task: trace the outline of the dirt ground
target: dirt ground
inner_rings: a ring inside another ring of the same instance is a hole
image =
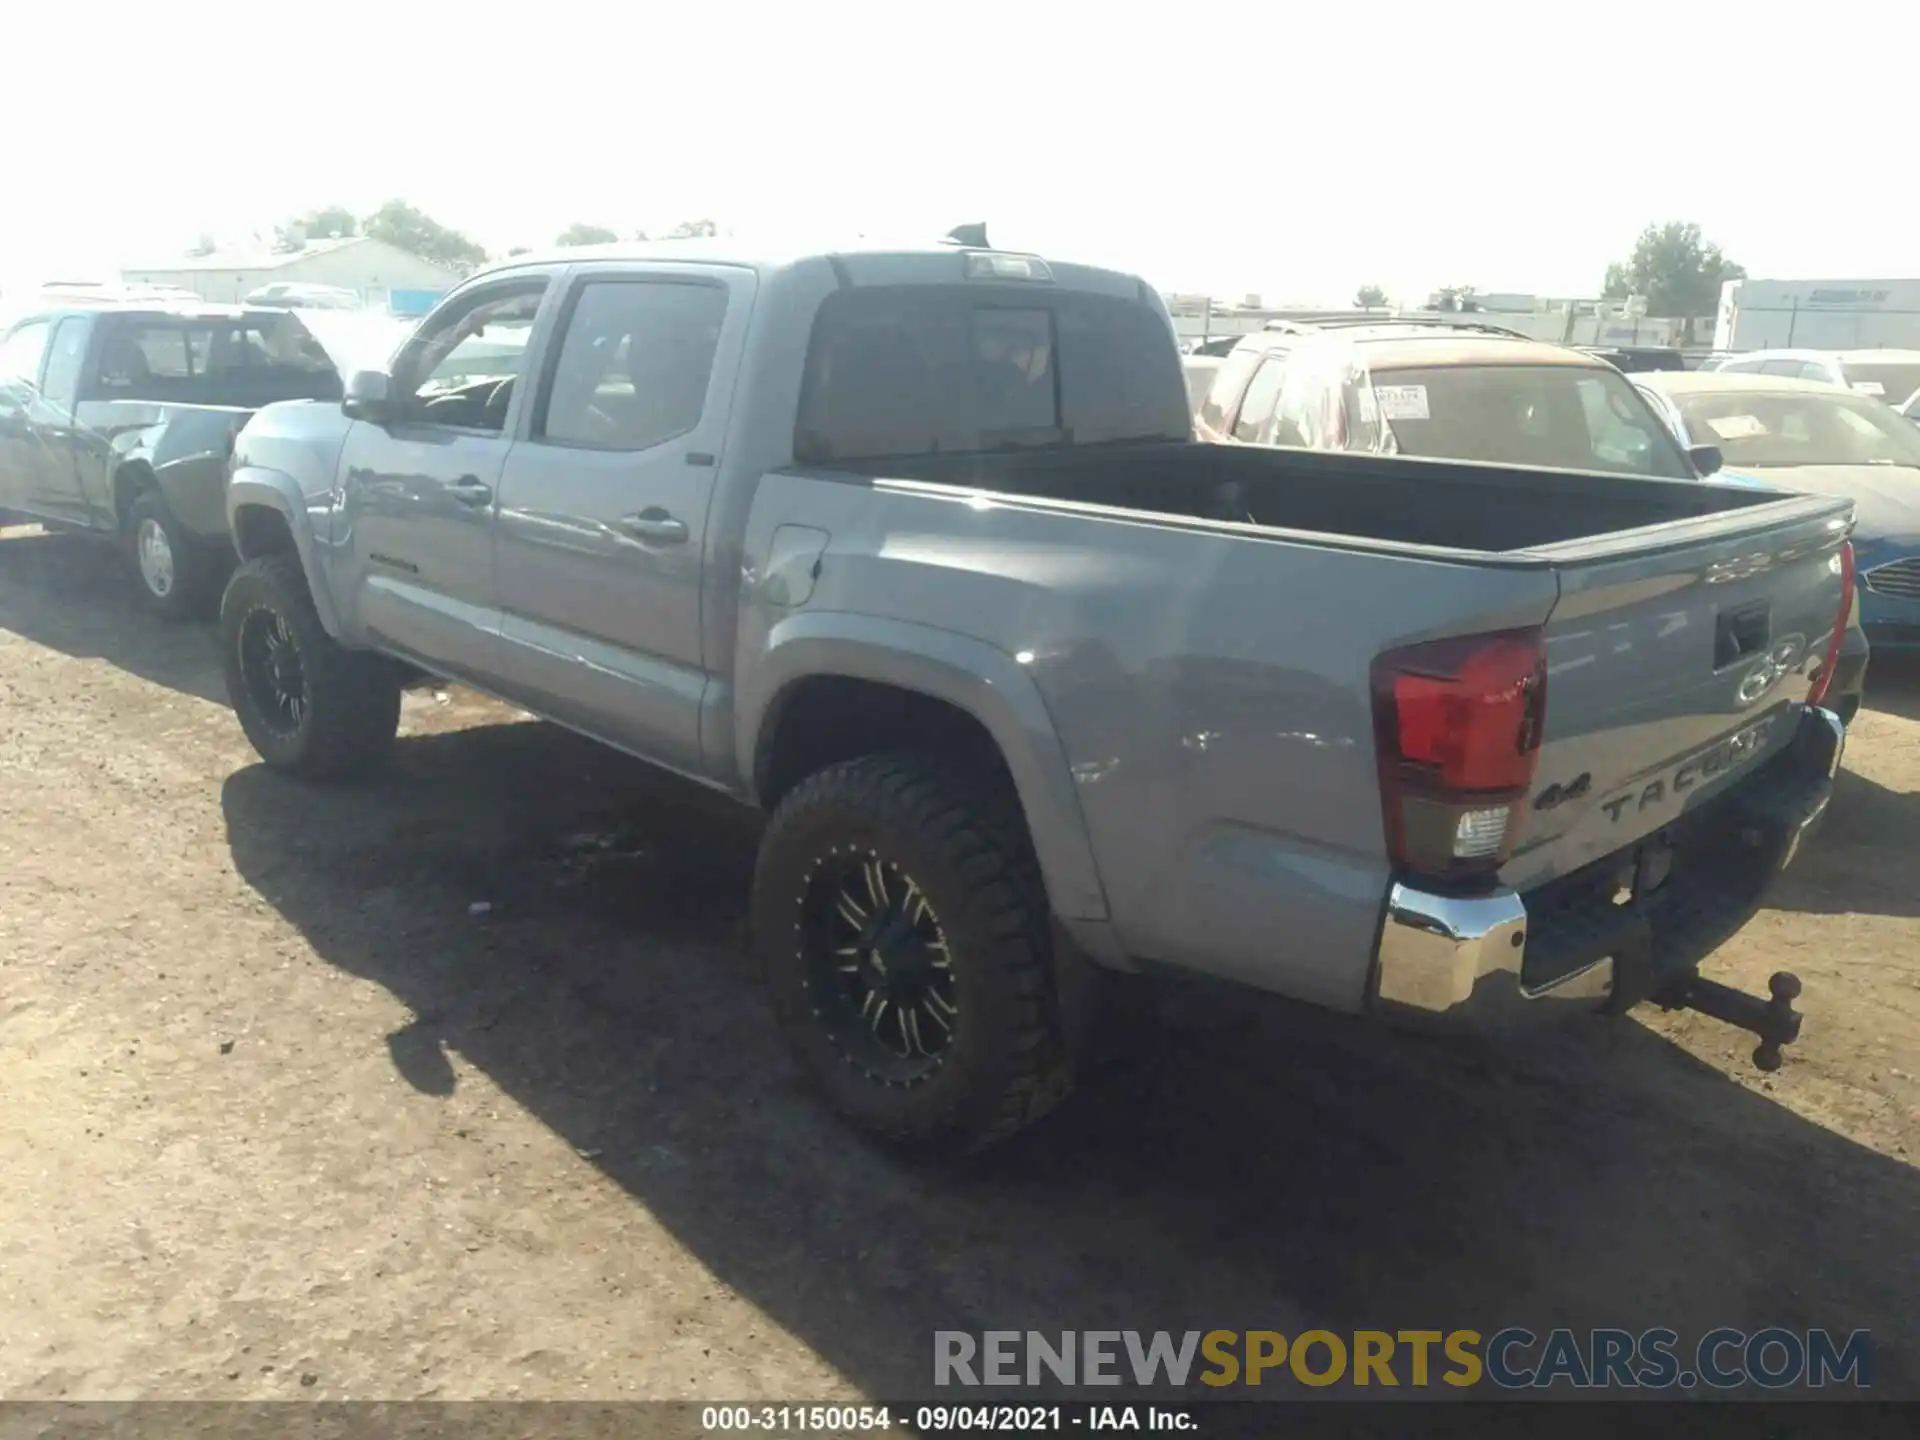
[[[411,695],[397,765],[379,783],[327,793],[284,782],[257,765],[224,703],[212,633],[147,620],[105,549],[27,530],[0,537],[0,1388],[8,1398],[810,1398],[926,1395],[935,1329],[1674,1326],[1870,1328],[1880,1395],[1920,1395],[1911,1325],[1920,1261],[1920,679],[1885,674],[1853,737],[1828,830],[1708,972],[1755,988],[1781,966],[1805,979],[1805,1036],[1777,1077],[1750,1068],[1751,1041],[1702,1018],[1643,1015],[1513,1047],[1402,1037],[1204,987],[1136,986],[1111,1022],[1102,1062],[1054,1122],[968,1169],[907,1164],[845,1133],[797,1085],[739,944],[755,827],[719,802],[487,701]]]

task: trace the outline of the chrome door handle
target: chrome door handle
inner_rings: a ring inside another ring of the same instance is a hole
[[[493,493],[491,488],[480,481],[477,476],[465,475],[448,484],[447,491],[457,502],[474,507],[483,506],[491,501]]]
[[[634,538],[650,543],[684,543],[689,537],[688,525],[658,507],[650,507],[640,512],[623,517],[618,523],[621,529]]]

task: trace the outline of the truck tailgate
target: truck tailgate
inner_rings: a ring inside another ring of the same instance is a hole
[[[1547,661],[1546,718],[1538,767],[1514,854],[1500,873],[1503,882],[1523,891],[1648,836],[1736,782],[1791,739],[1790,705],[1806,699],[1814,677],[1825,662],[1842,597],[1841,550],[1853,523],[1849,502],[1798,498],[1733,520],[1663,527],[1637,549],[1631,533],[1541,550],[1554,559],[1561,590],[1546,627]]]

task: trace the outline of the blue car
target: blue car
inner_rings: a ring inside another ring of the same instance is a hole
[[[1837,386],[1795,379],[1718,371],[1647,374],[1633,378],[1684,444],[1718,444],[1726,461],[1722,479],[1807,492],[1845,496],[1855,501],[1856,620],[1872,650],[1883,655],[1920,652],[1920,430],[1882,401]]]

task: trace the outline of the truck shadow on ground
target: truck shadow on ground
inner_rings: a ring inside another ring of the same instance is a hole
[[[0,628],[77,659],[98,659],[151,683],[225,705],[226,699],[212,623],[175,623],[160,619],[143,608],[124,554],[111,544],[85,536],[51,533],[28,527],[0,537]]]
[[[1920,815],[1920,794],[1899,792],[1844,767],[1836,777],[1827,817],[1815,841],[1778,882],[1768,904],[1780,910],[1813,914],[1875,914],[1899,917],[1920,917]]]
[[[1763,1093],[1742,1088],[1636,1024],[1586,1024],[1514,1048],[1396,1035],[1201,985],[1142,982],[1124,987],[1083,1088],[1046,1126],[969,1165],[909,1161],[862,1142],[819,1109],[790,1070],[741,942],[757,825],[741,811],[549,726],[512,723],[402,741],[392,773],[352,790],[308,790],[254,766],[231,776],[221,797],[235,868],[335,966],[384,986],[418,1017],[386,1042],[400,1074],[429,1095],[453,1089],[455,1051],[617,1181],[715,1274],[871,1395],[927,1395],[937,1329],[1478,1328],[1664,1324],[1691,1338],[1715,1326],[1870,1328],[1877,1336],[1875,1391],[1886,1398],[1920,1391],[1907,1331],[1920,1276],[1920,1173],[1807,1121]]]
[[[1837,776],[1830,808],[1817,839],[1781,880],[1769,902],[1777,909],[1812,914],[1872,914],[1906,918],[1920,916],[1920,828],[1920,793],[1897,791],[1860,773],[1875,741],[1873,712],[1920,720],[1920,666],[1876,663],[1869,685],[1866,710],[1851,729],[1847,764]]]
[[[1890,653],[1874,656],[1871,662],[1864,701],[1865,709],[1888,713],[1911,721],[1920,721],[1920,654]]]

